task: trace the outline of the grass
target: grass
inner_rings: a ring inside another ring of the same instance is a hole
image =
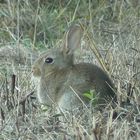
[[[89,139],[100,140],[138,140],[140,135],[140,112],[139,108],[140,100],[140,63],[139,65],[140,45],[140,10],[139,1],[136,0],[122,1],[117,0],[111,3],[111,2],[103,0],[85,1],[86,0],[72,1],[56,0],[52,1],[38,0],[33,1],[13,0],[4,0],[0,2],[0,47],[14,47],[19,49],[23,47],[28,50],[26,55],[22,64],[14,59],[15,55],[10,52],[11,57],[5,59],[0,49],[0,131],[0,140],[13,140],[17,139],[22,140],[28,139],[39,140],[66,140],[70,139],[79,140]],[[59,45],[62,41],[63,36],[68,26],[75,23],[80,23],[84,30],[84,35],[81,49],[76,54],[76,62],[84,61],[94,63],[100,66],[110,74],[117,89],[117,92],[119,103],[124,102],[126,103],[122,106],[118,104],[117,108],[118,116],[113,119],[113,110],[111,109],[105,108],[102,112],[94,108],[83,108],[83,112],[79,111],[79,114],[75,115],[64,111],[62,118],[63,121],[59,121],[56,114],[53,109],[48,111],[43,111],[36,98],[36,89],[33,80],[32,82],[31,70],[32,58],[37,56],[32,51],[39,53],[47,48]]]

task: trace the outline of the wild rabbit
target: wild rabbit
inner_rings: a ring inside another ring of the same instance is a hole
[[[108,76],[102,69],[97,66],[93,64],[88,63],[84,63],[74,64],[74,58],[73,54],[75,50],[79,47],[80,47],[81,42],[82,32],[81,27],[78,25],[75,25],[71,26],[66,34],[63,44],[60,48],[56,48],[58,47],[49,50],[41,55],[35,62],[33,66],[33,74],[34,76],[39,78],[38,92],[37,95],[40,103],[50,106],[54,104],[58,107],[58,106],[62,109],[70,110],[78,107],[82,105],[82,101],[86,104],[88,104],[87,98],[83,95],[83,94],[92,90],[94,90],[98,98],[97,103],[100,104],[105,104],[112,101],[116,101],[116,96],[113,90],[114,88],[113,84],[109,77]]]

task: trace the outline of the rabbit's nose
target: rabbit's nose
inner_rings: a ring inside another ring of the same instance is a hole
[[[37,72],[37,68],[33,67],[32,66],[31,72],[34,74]]]
[[[32,67],[31,72],[34,73],[35,69],[36,68]]]
[[[32,74],[33,72],[34,74],[35,69],[33,66],[31,69]]]

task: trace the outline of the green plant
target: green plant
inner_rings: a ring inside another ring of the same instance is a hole
[[[98,97],[94,90],[92,90],[85,92],[83,95],[84,97],[88,99],[92,106],[93,104],[93,106],[97,105],[98,101]]]

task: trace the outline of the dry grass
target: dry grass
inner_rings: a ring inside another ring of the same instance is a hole
[[[99,65],[109,73],[112,78],[117,89],[117,94],[119,102],[120,103],[124,102],[124,105],[118,104],[116,109],[119,114],[113,119],[113,109],[105,109],[101,111],[95,109],[95,107],[89,108],[84,108],[76,116],[72,113],[64,112],[60,122],[58,119],[58,114],[55,113],[53,109],[49,111],[41,108],[36,99],[36,89],[32,79],[31,73],[32,55],[26,54],[23,63],[13,62],[14,55],[9,52],[12,56],[12,59],[3,57],[8,55],[0,54],[0,140],[47,140],[72,140],[134,140],[138,140],[140,135],[140,110],[139,106],[140,102],[140,26],[139,0],[131,0],[123,1],[115,0],[115,2],[108,2],[104,0],[91,2],[83,0],[79,1],[69,1],[67,2],[63,0],[57,1],[53,1],[37,0],[33,1],[13,0],[4,0],[0,2],[0,46],[7,46],[21,47],[20,44],[29,51],[30,50],[35,50],[40,51],[46,47],[50,47],[54,44],[59,44],[66,28],[72,23],[77,23],[81,24],[84,30],[84,36],[81,49],[79,51],[76,55],[76,62],[83,61],[95,63]]]

